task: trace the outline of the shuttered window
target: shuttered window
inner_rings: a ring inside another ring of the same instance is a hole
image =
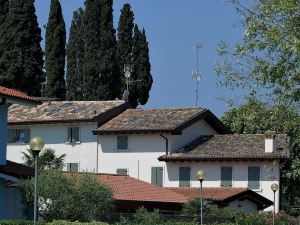
[[[72,127],[68,128],[68,137],[67,142],[72,143],[80,142],[80,131],[79,127]]]
[[[67,163],[67,171],[70,172],[79,172],[79,163]]]
[[[259,189],[260,187],[260,167],[256,166],[249,166],[248,169],[248,188],[253,189]]]
[[[191,171],[190,167],[180,167],[179,170],[179,186],[182,187],[189,187],[190,185],[190,169]]]
[[[121,135],[123,136],[117,136],[117,150],[128,150],[128,136],[127,136]]]
[[[8,132],[8,143],[29,143],[30,141],[30,129],[9,129]]]
[[[159,186],[163,186],[163,167],[152,167],[151,170],[151,184]]]
[[[221,187],[232,187],[232,167],[228,166],[225,166],[221,167]]]
[[[116,171],[118,175],[127,175],[127,169],[125,168],[118,168],[117,171]]]

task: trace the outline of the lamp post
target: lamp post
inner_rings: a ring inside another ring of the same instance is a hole
[[[38,200],[38,156],[40,152],[44,147],[44,142],[43,138],[39,137],[35,137],[30,140],[30,149],[34,156],[35,160],[35,171],[34,190],[34,225],[38,224],[37,223],[38,217],[37,213],[38,211],[38,204],[37,206]]]
[[[202,187],[202,183],[205,178],[206,178],[206,174],[203,170],[199,170],[196,174],[196,178],[200,181],[200,205],[201,203],[200,210],[200,217],[201,225],[203,225],[203,200]]]
[[[273,209],[273,225],[275,225],[275,194],[279,187],[278,184],[274,183],[271,185],[271,188],[274,194]]]

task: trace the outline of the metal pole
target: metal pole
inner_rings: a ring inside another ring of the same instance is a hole
[[[38,215],[37,216],[38,212],[38,203],[37,205],[38,201],[38,154],[36,153],[34,153],[35,159],[35,171],[34,188],[34,225],[37,225]]]
[[[201,225],[203,225],[203,203],[202,188],[202,180],[200,180],[200,195],[201,209],[200,207],[201,214],[201,218],[200,216],[201,221]]]
[[[273,225],[275,225],[275,191],[272,192],[274,192],[274,196],[273,207]]]

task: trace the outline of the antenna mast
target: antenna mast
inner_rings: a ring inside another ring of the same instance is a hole
[[[198,105],[199,91],[199,82],[201,78],[201,74],[199,70],[199,51],[203,46],[204,45],[200,43],[196,43],[195,47],[194,48],[196,51],[196,55],[197,59],[196,64],[196,71],[192,71],[192,76],[193,78],[196,82],[196,102],[195,106],[197,109]]]

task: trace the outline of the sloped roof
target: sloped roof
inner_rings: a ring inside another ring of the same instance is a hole
[[[20,100],[36,103],[36,104],[40,103],[40,101],[33,97],[31,97],[24,93],[13,89],[8,88],[1,86],[0,87],[0,96],[3,97],[9,97]]]
[[[158,159],[164,161],[201,161],[222,160],[256,160],[283,159],[288,158],[288,154],[287,147],[288,149],[287,139],[286,135],[282,134],[278,134],[275,140],[276,146],[276,150],[270,153],[265,153],[265,136],[262,134],[235,134],[231,135],[208,135],[202,136],[174,152],[163,156]]]
[[[34,108],[29,107],[25,106],[14,105],[9,108],[8,115],[8,121],[9,125],[18,124],[53,123],[62,122],[85,121],[95,121],[102,120],[106,121],[117,114],[123,111],[129,106],[123,101],[115,100],[117,101],[48,101]]]
[[[100,134],[123,133],[128,133],[171,132],[177,133],[182,131],[185,128],[196,122],[201,119],[211,120],[210,121],[215,128],[221,133],[225,133],[229,132],[225,127],[209,110],[202,108],[179,108],[175,109],[128,109],[119,115],[107,122],[103,124],[98,128],[94,130],[94,134]]]
[[[24,165],[7,160],[7,161],[6,165],[0,165],[0,173],[4,174],[18,178],[29,178],[34,176],[34,168],[29,167]]]
[[[125,201],[146,202],[150,202],[173,203],[178,203],[182,204],[187,202],[188,198],[185,196],[174,192],[169,190],[162,187],[156,186],[134,178],[130,177],[126,175],[101,174],[100,174],[96,174],[97,179],[101,182],[109,186],[113,189],[114,193],[114,199],[117,201]]]
[[[268,207],[272,205],[274,203],[273,202],[259,194],[253,191],[246,188],[214,188],[206,187],[202,189],[203,199],[210,201],[216,202],[220,202],[224,205],[232,201],[240,199],[248,199],[253,202],[257,204],[259,207],[259,209],[263,209]],[[200,198],[200,192],[199,188],[194,188],[176,187],[174,188],[165,188],[167,189],[174,192],[178,193],[187,197],[190,199]]]

